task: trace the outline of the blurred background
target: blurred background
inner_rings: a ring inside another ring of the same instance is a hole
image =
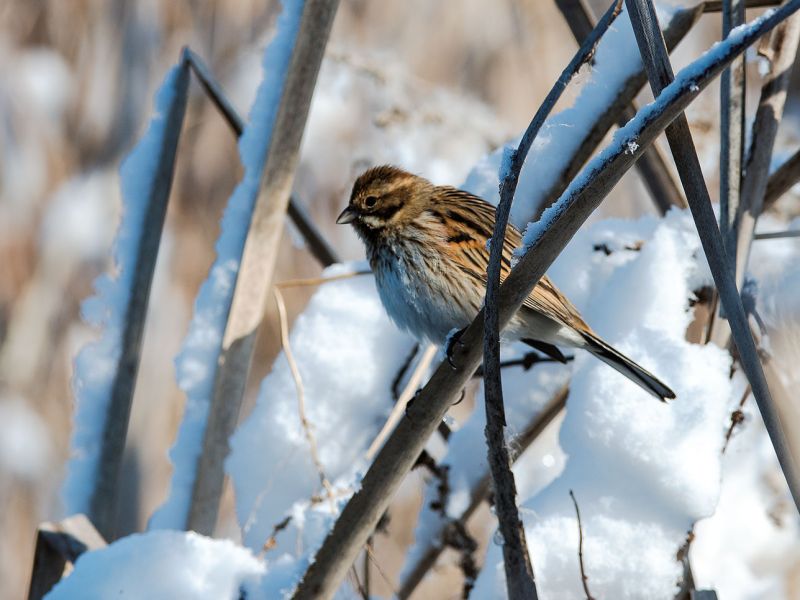
[[[94,277],[112,268],[109,251],[120,213],[119,164],[145,127],[152,112],[152,93],[186,44],[206,60],[243,117],[261,80],[261,57],[281,5],[275,0],[4,0],[0,5],[0,532],[0,598],[22,598],[27,590],[37,523],[62,517],[58,493],[68,452],[72,410],[71,369],[77,350],[97,334],[80,319],[80,302],[91,295]],[[521,132],[577,47],[553,2],[538,0],[503,0],[498,2],[427,0],[341,0],[310,114],[294,191],[343,259],[363,259],[363,250],[349,229],[334,226],[334,219],[345,203],[355,175],[368,166],[391,161],[440,183],[459,185],[479,158]],[[235,138],[197,84],[193,84],[152,296],[125,460],[119,535],[143,529],[150,514],[165,498],[171,470],[166,457],[182,413],[183,397],[175,385],[173,361],[186,331],[196,293],[211,264],[220,215],[241,174]],[[713,84],[690,109],[689,116],[713,196],[718,186],[717,86]],[[655,212],[633,170],[599,211],[601,216],[633,216]],[[276,280],[316,276],[321,269],[288,227],[279,256]],[[720,37],[719,15],[705,16],[675,53],[676,70]],[[279,350],[277,316],[270,306],[263,324],[248,398]],[[414,492],[404,494],[390,532],[396,557],[410,540],[413,525],[403,526],[403,510],[412,517],[421,498]],[[792,152],[797,147],[797,87],[794,83],[777,154]],[[314,288],[286,289],[290,320],[300,312]],[[800,215],[800,205],[791,193],[778,204],[784,219]],[[758,78],[758,60],[752,55],[747,76]],[[237,537],[231,512],[222,531]],[[757,87],[751,86],[750,109],[757,102]],[[589,3],[600,14],[607,1]]]

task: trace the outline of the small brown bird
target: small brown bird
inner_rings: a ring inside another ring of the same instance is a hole
[[[365,171],[355,182],[349,204],[336,220],[340,224],[352,224],[364,244],[383,305],[394,322],[417,337],[441,345],[451,331],[469,326],[484,301],[489,253],[487,245],[495,224],[495,207],[482,199],[462,190],[446,186],[435,186],[427,180],[392,166],[379,166]],[[504,338],[523,341],[556,359],[565,361],[556,345],[585,349],[661,400],[675,397],[674,392],[653,375],[606,343],[594,333],[568,299],[544,275],[504,331]],[[521,245],[520,233],[509,224],[503,244],[501,280],[510,272],[512,252]]]

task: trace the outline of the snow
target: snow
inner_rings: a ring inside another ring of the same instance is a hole
[[[637,221],[605,220],[579,233],[551,270],[553,279],[578,307],[587,321],[607,341],[656,374],[675,390],[678,398],[668,404],[658,403],[624,378],[586,353],[576,353],[565,419],[559,434],[559,445],[567,457],[563,472],[545,489],[529,498],[521,494],[523,518],[541,598],[583,597],[577,561],[577,525],[569,492],[573,489],[580,505],[585,539],[584,556],[592,593],[601,598],[673,598],[682,569],[674,557],[694,522],[715,512],[721,474],[720,452],[732,394],[728,373],[731,358],[718,347],[690,344],[683,339],[692,314],[687,307],[693,291],[708,280],[707,268],[689,212],[672,210],[663,221],[648,217]],[[478,581],[475,597],[495,597],[505,592],[502,571],[493,567],[502,561],[500,547],[491,545],[485,569]],[[602,242],[613,251],[609,256],[592,248]],[[625,249],[642,243],[640,251]]]
[[[174,469],[168,498],[151,518],[150,528],[182,528],[186,522],[198,459],[202,449],[202,443],[222,338],[231,303],[240,261],[252,213],[259,189],[264,162],[269,150],[271,135],[304,4],[303,0],[285,0],[273,39],[265,50],[262,66],[264,75],[239,144],[239,153],[244,169],[243,178],[230,198],[222,220],[221,231],[215,247],[217,255],[206,280],[202,285],[195,301],[194,315],[176,363],[178,385],[186,394],[185,413],[169,457]]]
[[[82,304],[82,317],[89,323],[102,329],[101,337],[83,348],[76,358],[72,383],[75,396],[74,424],[68,473],[62,489],[63,499],[67,513],[87,512],[101,455],[102,438],[118,362],[122,350],[124,326],[127,309],[135,292],[133,279],[141,234],[148,205],[148,197],[160,155],[159,149],[166,134],[166,112],[176,97],[181,67],[175,67],[169,71],[156,95],[155,104],[155,115],[146,133],[121,166],[121,183],[124,202],[120,225],[114,242],[113,253],[116,275],[103,275],[95,281],[96,294]],[[74,227],[67,227],[66,231],[75,231]]]
[[[155,600],[179,598],[189,600],[235,599],[240,597],[240,588],[248,589],[259,581],[268,567],[248,551],[227,540],[215,540],[190,532],[155,531],[127,536],[102,549],[85,553],[78,560],[72,573],[56,585],[46,597],[50,600],[81,598],[87,600],[114,598],[146,598]]]
[[[7,473],[25,482],[34,482],[46,478],[54,453],[54,448],[49,436],[46,422],[21,398],[9,393],[0,391],[0,488],[12,489],[14,484],[6,479]]]
[[[593,178],[613,157],[626,150],[630,153],[632,142],[638,148],[639,136],[647,124],[669,104],[687,92],[697,93],[699,89],[697,84],[705,73],[725,56],[730,54],[732,48],[748,37],[748,33],[758,28],[775,13],[775,9],[770,9],[751,22],[733,29],[725,40],[716,43],[706,52],[676,75],[674,81],[664,88],[655,101],[641,108],[633,119],[616,131],[610,144],[594,157],[571,182],[560,198],[543,212],[540,219],[527,225],[523,238],[524,249],[520,249],[516,254],[520,256],[535,244],[549,226],[566,208],[579,191],[586,187]],[[636,48],[635,42],[626,48]],[[618,54],[624,57],[625,51]]]
[[[638,52],[628,50],[637,47],[627,10],[623,10],[598,44],[590,77],[586,78],[578,96],[571,106],[551,116],[545,121],[534,142],[522,168],[518,187],[511,213],[511,222],[521,226],[532,217],[543,199],[562,175],[564,169],[582,143],[599,115],[615,102],[623,85],[642,68]],[[519,137],[484,158],[474,167],[463,188],[497,205],[499,177],[506,171],[509,153],[518,146]],[[660,23],[668,24],[675,10],[659,7]]]
[[[307,417],[310,422],[325,473],[329,481],[343,480],[336,487],[348,495],[352,490],[350,481],[367,469],[365,453],[392,409],[391,383],[415,341],[398,331],[388,318],[379,300],[372,275],[328,282],[319,288],[292,329],[290,343],[303,383]],[[231,453],[225,466],[234,483],[239,521],[244,529],[245,544],[254,549],[260,548],[271,534],[273,528],[298,503],[307,503],[312,496],[320,493],[320,479],[311,459],[308,442],[299,421],[296,387],[283,353],[262,383],[256,406],[231,439]],[[331,266],[323,272],[324,277],[368,268],[364,262]],[[296,518],[287,531],[278,536],[278,551],[294,549],[293,531],[298,523]]]

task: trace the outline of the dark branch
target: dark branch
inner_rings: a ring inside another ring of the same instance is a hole
[[[573,491],[569,489],[569,494],[573,502],[576,514],[579,534],[579,545],[578,552],[579,562],[582,584],[587,600],[595,600],[589,591],[588,582],[588,576],[586,575],[583,557],[583,531],[579,507]]]

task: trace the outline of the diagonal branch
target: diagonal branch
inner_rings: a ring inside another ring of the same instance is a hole
[[[302,136],[319,68],[339,0],[307,0],[301,4],[284,4],[284,15],[298,12],[296,25],[287,21],[286,38],[288,46],[275,49],[278,57],[277,72],[282,74],[282,88],[275,90],[275,103],[268,107],[267,129],[261,133],[269,138],[260,140],[253,173],[246,171],[241,190],[252,207],[247,234],[235,275],[235,284],[214,371],[212,396],[193,488],[186,527],[208,535],[214,528],[224,481],[224,461],[229,451],[229,438],[236,425],[255,346],[257,332],[272,283],[283,222],[290,194]]]
[[[736,285],[730,263],[727,258],[685,115],[680,114],[666,130],[667,136],[709,265],[730,325],[744,371],[749,381],[796,505],[800,508],[800,473],[788,446],[781,420],[770,393]],[[649,75],[654,95],[660,103],[674,77],[653,5],[651,0],[626,0],[639,47]],[[756,21],[774,21],[776,26],[800,8],[800,1],[793,0]],[[737,39],[744,27],[736,30]]]
[[[419,554],[417,562],[407,570],[408,574],[403,581],[398,596],[401,600],[405,600],[412,595],[427,573],[431,570],[446,547],[444,541],[447,536],[447,531],[455,522],[457,528],[464,528],[469,520],[482,503],[488,499],[491,488],[491,474],[487,471],[475,484],[470,491],[470,503],[458,517],[442,522],[439,530],[431,537],[433,541],[429,547]],[[515,462],[536,440],[543,432],[564,410],[570,388],[566,384],[555,394],[515,439],[510,449],[511,461]]]
[[[735,31],[730,38],[689,65],[662,93],[658,102],[643,108],[634,120],[618,131],[610,146],[593,159],[564,193],[556,205],[547,210],[542,221],[527,232],[528,249],[503,283],[499,299],[499,324],[505,326],[558,255],[581,226],[644,151],[726,66],[756,40],[800,8],[800,0],[793,0],[780,8]],[[295,592],[294,598],[325,599],[332,597],[428,439],[482,359],[483,315],[482,310],[462,335],[453,352],[453,367],[446,361],[440,365],[383,447],[321,546]]]
[[[508,595],[512,600],[537,597],[532,568],[523,528],[516,503],[516,487],[504,435],[505,421],[500,361],[499,318],[497,299],[501,280],[500,276],[506,230],[513,200],[522,166],[534,141],[547,117],[579,69],[591,59],[601,38],[622,10],[622,0],[615,0],[560,76],[524,133],[517,149],[503,159],[500,189],[500,201],[496,211],[496,218],[487,270],[487,284],[485,300],[484,345],[484,378],[486,421],[485,433],[488,447],[488,457],[495,489],[496,511],[503,540],[503,553]]]
[[[687,205],[667,165],[666,160],[659,146],[655,143],[647,150],[637,162],[635,166],[642,180],[658,210],[663,215],[674,205],[685,209]],[[586,40],[593,30],[591,13],[583,0],[554,0],[570,28],[577,42],[581,44]],[[637,109],[635,101],[631,101],[621,112],[617,123],[622,126],[635,116]]]
[[[205,91],[236,136],[240,138],[244,129],[244,123],[242,119],[226,96],[221,86],[200,56],[190,49],[185,47],[184,55],[189,65]],[[313,222],[304,206],[296,197],[290,196],[287,214],[299,231],[312,254],[324,267],[329,266],[340,261],[333,249]]]

